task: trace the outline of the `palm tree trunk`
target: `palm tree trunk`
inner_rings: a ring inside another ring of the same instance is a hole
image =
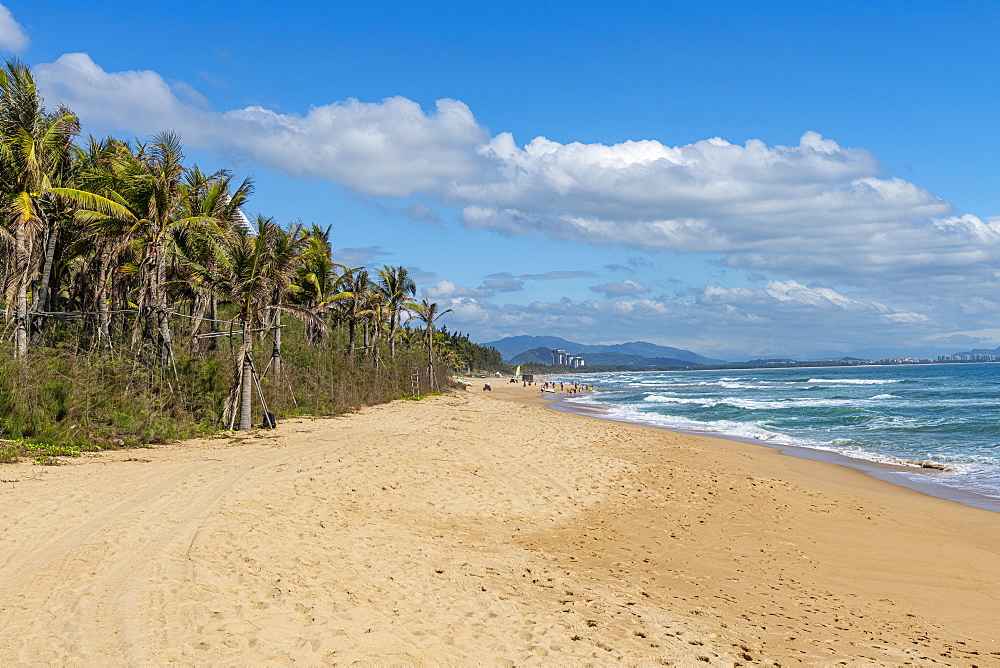
[[[53,224],[47,239],[43,266],[39,283],[38,304],[38,311],[46,313],[49,309],[51,300],[50,293],[50,288],[51,276],[60,229],[59,221]]]
[[[252,406],[253,373],[251,356],[253,344],[248,323],[243,321],[242,328],[242,343],[234,361],[233,374],[233,383],[225,403],[223,413],[223,423],[231,429],[238,423],[238,430],[248,430],[252,428],[251,412]]]
[[[172,342],[167,309],[166,280],[166,266],[163,260],[163,250],[162,246],[156,249],[156,264],[155,281],[156,299],[155,303],[158,323],[159,337],[159,349],[160,363],[166,365],[171,361],[172,353]]]
[[[201,292],[195,291],[194,296],[192,310],[191,340],[194,344],[198,341],[197,336],[204,320],[208,305],[207,301]]]
[[[380,364],[379,347],[379,327],[376,323],[372,328],[372,335],[370,341],[370,347],[371,359],[373,367],[377,368]]]
[[[253,369],[250,354],[243,354],[242,374],[240,392],[240,410],[239,429],[244,431],[252,429],[252,424],[251,413],[252,409]],[[249,337],[245,332],[244,336]]]
[[[218,311],[218,297],[213,292],[209,297],[209,318],[212,320],[209,331],[213,333],[217,331]],[[216,337],[209,337],[207,349],[211,350],[215,350],[217,346]]]
[[[112,334],[115,333],[124,338],[127,331],[128,314],[122,313],[128,305],[128,301],[124,294],[123,280],[118,277],[110,266],[108,269],[108,281],[110,300],[111,313],[109,315],[109,341],[112,340]]]
[[[306,337],[307,342],[312,345],[315,345],[321,342],[322,338],[322,328],[315,322],[308,320],[305,325]],[[317,310],[316,302],[309,302],[309,306],[315,313]]]
[[[26,357],[28,350],[29,319],[27,293],[29,282],[28,270],[29,258],[24,235],[23,226],[18,225],[15,235],[15,256],[21,265],[17,270],[18,274],[15,301],[15,316],[14,321],[15,337],[15,356],[21,358]]]
[[[281,375],[281,366],[282,362],[281,357],[282,333],[281,322],[281,313],[280,309],[275,309],[274,324],[274,332],[272,356],[272,363],[274,370],[274,379],[280,379]]]
[[[394,311],[390,313],[390,322],[389,341],[391,358],[395,360],[396,354],[396,349],[395,345],[396,341],[396,336],[398,328],[398,323],[399,313]]]
[[[111,349],[111,319],[108,307],[106,291],[103,285],[99,289],[97,297],[98,301],[97,305],[98,311],[98,335],[101,342],[101,346],[107,349]]]
[[[96,276],[95,291],[95,302],[98,315],[96,329],[99,348],[111,349],[110,325],[111,321],[108,303],[108,276],[106,276],[106,268],[105,255],[102,251],[98,257],[94,266]]]
[[[50,311],[50,284],[59,230],[59,225],[57,221],[47,235],[41,275],[36,282],[32,312],[43,313]],[[32,343],[37,344],[41,336],[44,317],[32,318],[30,325],[30,335]]]
[[[169,323],[169,315],[165,307],[158,309],[159,317],[160,347],[160,360],[163,365],[170,365],[173,361],[173,356],[171,334]]]
[[[26,280],[26,275],[22,274],[18,281],[16,300],[15,319],[15,356],[21,358],[26,357],[28,350],[29,315],[27,293],[28,284]]]
[[[434,371],[433,348],[433,327],[429,324],[427,330],[428,352],[429,365],[428,368],[428,382],[429,390],[432,390],[436,383]]]

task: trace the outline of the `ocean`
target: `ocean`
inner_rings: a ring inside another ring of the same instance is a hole
[[[915,365],[668,372],[626,372],[555,376],[558,380],[595,385],[593,393],[564,399],[565,404],[599,408],[608,419],[638,423],[680,431],[709,434],[786,448],[789,453],[810,456],[822,452],[849,457],[837,460],[860,468],[891,482],[992,510],[1000,510],[1000,364]],[[953,472],[933,472],[913,466],[892,466],[908,461],[933,461],[953,468]]]

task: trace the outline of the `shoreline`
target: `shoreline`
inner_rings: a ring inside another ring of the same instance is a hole
[[[617,419],[609,416],[602,406],[591,404],[578,404],[567,401],[570,395],[554,395],[552,399],[545,401],[546,407],[552,410],[603,420],[657,429],[668,432],[728,440],[763,447],[777,451],[786,456],[815,461],[851,468],[878,480],[936,498],[955,502],[973,508],[1000,513],[1000,499],[991,497],[968,490],[958,489],[943,485],[911,479],[901,474],[908,473],[925,476],[948,475],[943,471],[923,470],[916,467],[864,459],[833,451],[794,444],[781,444],[706,431],[702,432],[665,427],[633,420]]]
[[[0,465],[0,664],[320,664],[367,663],[414,665],[789,665],[985,665],[1000,660],[1000,522],[996,514],[925,496],[842,467],[792,457],[755,445],[555,412],[525,389],[498,385],[493,392],[469,391],[371,407],[338,418],[282,420],[274,430],[82,457],[48,470],[26,463]]]
[[[863,467],[821,456],[805,457],[785,449],[824,455],[836,455],[803,447],[790,448],[713,434],[684,432],[646,424],[611,419],[593,405],[566,411],[565,395],[537,394],[510,396],[509,390],[505,399],[536,405],[551,413],[570,416],[590,422],[621,425],[657,435],[652,438],[666,447],[691,442],[690,450],[705,454],[722,452],[720,459],[711,456],[709,466],[720,463],[719,477],[735,472],[758,476],[763,468],[776,478],[800,487],[796,493],[805,497],[832,495],[839,498],[835,505],[849,506],[859,502],[858,511],[876,498],[880,516],[857,515],[837,518],[833,525],[819,517],[810,518],[809,524],[816,523],[811,545],[830,544],[835,533],[844,532],[837,540],[845,540],[821,561],[826,568],[837,564],[842,573],[834,579],[841,585],[852,583],[863,590],[872,584],[873,571],[896,571],[886,577],[895,587],[922,588],[928,577],[967,580],[960,570],[968,563],[968,554],[931,565],[938,555],[952,548],[917,535],[928,522],[944,529],[949,535],[968,519],[978,526],[968,537],[1000,559],[1000,543],[995,539],[1000,529],[997,512],[926,493],[925,491],[877,476]],[[994,575],[983,573],[974,586],[994,590],[987,617],[991,621],[981,629],[980,640],[988,640],[988,646],[1000,646],[995,630],[1000,628],[1000,588]],[[803,524],[785,534],[789,545],[803,545]],[[882,659],[861,662],[865,665],[896,665],[907,661]],[[911,558],[922,563],[919,573],[908,571],[903,564]],[[707,554],[704,547],[696,548],[692,569]],[[884,550],[880,558],[865,562],[864,552]],[[874,520],[883,526],[872,535],[866,523]],[[761,511],[749,500],[745,511],[755,515]],[[841,657],[833,655],[827,661],[808,661],[830,666]],[[750,525],[766,526],[771,520],[761,516]],[[717,501],[718,491],[709,491],[705,501]],[[985,665],[970,658],[970,662],[944,665]],[[993,650],[991,661],[1000,661],[1000,651]],[[973,606],[963,606],[962,614],[974,613]],[[754,463],[744,468],[742,457]],[[905,549],[903,534],[911,539]],[[924,662],[938,662],[924,655]],[[814,566],[812,577],[819,578]],[[926,605],[934,605],[931,599],[926,599]]]

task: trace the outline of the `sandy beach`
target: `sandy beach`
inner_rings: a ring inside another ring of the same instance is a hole
[[[881,482],[846,467],[789,457],[751,444],[687,435],[551,411],[538,404],[536,390],[497,382],[492,393],[479,390],[373,407],[337,419],[287,419],[271,432],[84,456],[59,467],[0,464],[0,665],[334,665],[354,663],[408,665],[1000,665],[1000,516]]]

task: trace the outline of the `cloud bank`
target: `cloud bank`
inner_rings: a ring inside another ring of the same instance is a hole
[[[634,340],[637,332],[663,332],[665,323],[669,323],[669,337],[649,337],[656,341],[728,359],[745,359],[756,356],[799,356],[808,359],[817,349],[847,355],[861,348],[884,346],[890,342],[903,346],[929,341],[935,326],[922,314],[900,311],[876,301],[868,301],[824,288],[812,288],[793,281],[772,281],[759,290],[710,286],[692,291],[691,298],[678,301],[632,295],[616,301],[565,298],[552,302],[537,301],[527,304],[497,304],[460,291],[440,295],[442,308],[451,308],[456,326],[479,331],[481,340],[541,332],[562,332],[567,338],[597,342],[595,334],[604,342]],[[794,333],[790,338],[779,334],[782,330]],[[851,338],[845,339],[844,332],[851,332]]]
[[[107,72],[81,52],[33,68],[48,101],[65,103],[85,121],[141,135],[171,129],[181,132],[188,144],[253,161],[267,169],[305,179],[327,179],[366,197],[415,198],[404,214],[423,223],[440,224],[436,214],[423,200],[458,207],[463,227],[509,235],[542,236],[600,246],[621,245],[650,250],[718,254],[722,266],[764,276],[796,279],[770,282],[762,289],[706,287],[689,306],[676,311],[658,300],[637,298],[650,288],[633,279],[592,286],[591,291],[619,301],[602,308],[589,301],[571,302],[579,325],[616,314],[636,319],[665,310],[681,324],[696,307],[750,322],[766,307],[791,320],[805,312],[812,325],[825,322],[819,312],[918,329],[926,324],[921,310],[996,316],[1000,283],[1000,219],[955,214],[947,201],[904,179],[886,176],[875,155],[808,131],[793,145],[768,145],[756,139],[741,145],[716,137],[677,147],[646,139],[615,144],[558,143],[539,136],[521,147],[509,133],[490,134],[461,100],[441,99],[430,111],[401,96],[368,103],[352,99],[312,107],[304,114],[280,113],[257,106],[217,112],[188,84],[168,81],[153,71]],[[441,281],[426,289],[429,297],[450,300],[455,312],[487,308],[482,301],[499,293],[521,291],[526,281],[594,277],[587,271],[555,271],[542,274],[487,276],[477,288]],[[881,298],[858,298],[796,282],[804,277],[832,286],[853,286]],[[543,331],[548,314],[531,312],[534,331]],[[490,316],[507,323],[516,316],[493,311]]]

